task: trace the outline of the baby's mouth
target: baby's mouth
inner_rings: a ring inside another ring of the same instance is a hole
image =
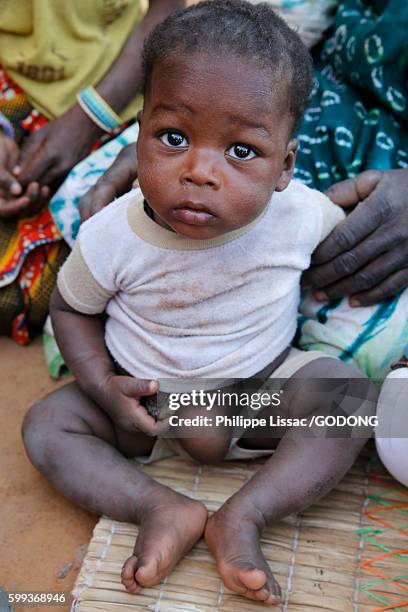
[[[178,220],[190,225],[208,225],[209,223],[213,223],[216,217],[211,211],[202,204],[191,202],[184,202],[171,210],[171,212],[173,217]]]

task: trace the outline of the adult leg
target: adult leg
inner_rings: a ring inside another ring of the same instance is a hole
[[[156,482],[141,471],[135,463],[125,457],[147,454],[155,441],[142,434],[129,435],[116,430],[110,418],[89,398],[84,394],[76,383],[71,383],[45,397],[30,409],[23,422],[23,437],[27,452],[34,465],[52,484],[68,498],[89,511],[118,520],[139,524],[140,528],[133,555],[125,564],[122,574],[122,580],[129,591],[136,592],[143,586],[150,586],[159,582],[190,549],[202,535],[207,517],[207,512],[203,504],[188,498]]]
[[[206,541],[217,562],[218,569],[227,587],[250,598],[274,605],[280,601],[280,590],[261,551],[259,539],[265,526],[290,514],[300,512],[330,491],[346,473],[354,461],[365,442],[365,438],[318,438],[288,430],[282,438],[274,454],[256,473],[250,481],[235,494],[208,520],[205,532]],[[285,395],[291,396],[287,409],[291,417],[301,417],[315,413],[322,413],[327,407],[327,394],[317,394],[307,400],[301,379],[326,378],[350,378],[346,396],[341,389],[341,385],[333,385],[330,401],[348,414],[363,412],[370,415],[374,413],[376,394],[374,387],[353,367],[333,359],[321,358],[303,367],[296,374],[296,378],[290,379],[284,389]],[[370,400],[359,399],[370,393]]]

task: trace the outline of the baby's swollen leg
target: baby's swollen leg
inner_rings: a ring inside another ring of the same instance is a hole
[[[143,586],[150,586],[161,581],[202,535],[207,517],[205,506],[156,482],[141,471],[134,462],[127,459],[122,452],[130,455],[132,443],[127,435],[123,450],[118,441],[121,436],[116,434],[113,424],[107,415],[73,383],[64,387],[44,398],[30,409],[23,424],[23,436],[27,452],[32,462],[54,486],[71,500],[92,512],[106,515],[117,520],[138,523],[140,527],[134,555],[124,564],[122,580],[130,592],[137,592]],[[146,454],[153,442],[141,434],[135,435],[139,442],[140,454]]]
[[[43,398],[28,411],[23,424],[23,437],[28,455],[35,466],[53,485],[71,500],[92,512],[99,514],[105,514],[119,520],[134,521],[138,519],[138,509],[135,505],[135,495],[142,495],[141,506],[144,502],[143,489],[150,484],[148,478],[137,470],[118,450],[114,426],[110,418],[90,399],[85,395],[75,383],[71,383]]]
[[[344,444],[338,440],[310,440],[307,449],[303,441],[291,439],[286,442],[282,440],[274,455],[239,492],[232,497],[213,515],[209,518],[205,531],[205,538],[208,546],[216,560],[218,569],[226,587],[251,599],[259,600],[272,605],[280,603],[281,591],[263,555],[260,545],[260,537],[265,526],[281,519],[290,514],[300,512],[327,492],[340,480],[352,463],[349,457],[354,458],[362,444]]]
[[[218,567],[226,586],[251,598],[261,600],[271,604],[279,602],[280,590],[261,552],[259,539],[264,527],[290,514],[300,512],[332,489],[344,475],[351,466],[367,438],[317,438],[308,436],[301,432],[296,435],[290,429],[282,438],[273,456],[260,468],[249,482],[226,502],[208,521],[205,532],[206,541],[216,559]],[[297,374],[298,378],[323,377],[343,377],[348,379],[347,394],[342,386],[338,386],[337,397],[331,394],[331,398],[345,413],[358,412],[366,400],[362,399],[369,392],[370,398],[363,411],[367,414],[374,409],[375,389],[364,383],[363,376],[354,369],[333,360],[321,359],[320,369],[317,362],[304,367]],[[305,395],[296,391],[296,385],[292,385],[290,416],[310,414],[319,408],[314,403],[305,407]],[[321,396],[327,399],[327,392]]]

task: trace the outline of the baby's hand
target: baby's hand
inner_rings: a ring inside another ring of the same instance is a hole
[[[154,395],[158,389],[158,384],[154,381],[138,379],[128,376],[116,375],[112,375],[105,381],[100,389],[101,395],[97,400],[108,413],[117,426],[126,431],[131,432],[141,431],[146,434],[152,436],[156,436],[165,431],[168,427],[167,421],[160,421],[156,422],[154,418],[148,414],[145,408],[140,402],[140,397]]]

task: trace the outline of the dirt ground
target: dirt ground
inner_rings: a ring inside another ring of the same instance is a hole
[[[19,347],[8,339],[0,338],[0,544],[0,586],[9,592],[22,591],[70,592],[72,588],[95,523],[97,519],[67,501],[51,487],[29,462],[26,456],[20,434],[20,426],[27,408],[44,394],[59,386],[48,375],[44,362],[40,337],[27,347]],[[32,607],[18,606],[16,612],[41,610],[42,606]],[[46,606],[48,610],[68,611],[71,607],[68,603],[54,608]]]

